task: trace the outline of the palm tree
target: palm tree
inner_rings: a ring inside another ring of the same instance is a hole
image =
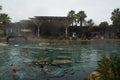
[[[75,15],[76,15],[74,10],[70,10],[72,11],[69,11],[66,19],[64,22],[65,30],[65,37],[67,40],[68,36],[68,28],[70,25],[71,23],[73,27],[73,24],[76,18],[75,19]]]
[[[116,10],[115,8],[113,12],[112,13],[111,20],[113,21],[113,25],[117,25],[118,22],[119,24],[118,20],[119,22],[120,14],[120,9],[118,7]]]
[[[92,19],[91,19],[87,21],[88,30],[91,31],[93,30],[94,23]]]
[[[73,27],[73,23],[75,19],[75,12],[76,11],[73,10],[69,11],[69,12],[67,16],[68,17],[72,19],[71,21],[73,22],[71,22]]]
[[[6,32],[5,29],[6,31],[5,25],[9,23],[10,23],[10,16],[9,18],[8,14],[2,13],[0,15],[0,23],[1,27],[4,32],[4,36],[6,33]]]
[[[6,24],[10,22],[10,16],[9,18],[8,14],[3,13],[1,14],[0,15],[0,21],[2,24]]]
[[[120,9],[118,8],[116,9],[114,9],[114,11],[112,13],[111,19],[113,23],[113,24],[120,32]]]
[[[84,22],[86,17],[87,17],[84,11],[79,11],[76,15],[78,23],[80,23],[80,27],[82,27],[83,22]]]
[[[2,6],[0,4],[0,10],[2,10]]]

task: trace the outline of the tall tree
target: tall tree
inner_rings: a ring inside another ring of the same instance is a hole
[[[71,22],[73,27],[73,23],[75,19],[75,12],[76,11],[73,10],[69,11],[69,12],[67,16],[68,17],[72,19],[71,21],[73,22]]]
[[[112,13],[110,14],[112,14],[111,19],[114,27],[115,26],[120,32],[120,9],[119,8],[115,8],[117,9],[114,9]]]
[[[101,22],[99,25],[99,27],[102,29],[100,30],[104,30],[102,31],[106,30],[109,25],[108,22],[104,21],[105,22]]]
[[[4,36],[6,33],[5,29],[6,31],[6,24],[10,23],[10,16],[9,18],[8,14],[2,13],[0,15],[0,24],[3,31],[4,31]]]
[[[91,19],[87,21],[86,25],[88,26],[88,30],[91,31],[92,31],[94,24],[93,20]]]
[[[103,35],[105,36],[105,33],[109,25],[108,22],[104,21],[105,22],[101,22],[99,25],[99,26],[101,30]]]
[[[101,27],[105,27],[109,25],[107,21],[103,21],[105,22],[102,22],[98,25]]]
[[[0,10],[2,10],[2,6],[0,4]]]
[[[1,14],[0,15],[0,21],[2,24],[6,24],[10,22],[10,16],[9,18],[8,14],[3,13]]]
[[[79,11],[76,15],[78,23],[80,23],[80,27],[84,26],[83,25],[83,21],[84,23],[85,19],[87,16],[84,11]]]

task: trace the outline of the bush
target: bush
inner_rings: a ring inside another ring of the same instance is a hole
[[[120,57],[118,56],[110,56],[109,58],[105,57],[102,58],[100,63],[98,63],[98,71],[100,74],[101,80],[120,80]]]

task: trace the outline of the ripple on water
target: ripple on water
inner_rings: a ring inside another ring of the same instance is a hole
[[[38,74],[42,74],[40,72],[40,66],[30,65],[25,64],[28,63],[36,59],[38,55],[39,54],[43,54],[47,51],[51,53],[49,54],[54,54],[51,56],[55,56],[59,55],[58,53],[62,52],[60,51],[65,51],[67,48],[69,52],[72,53],[71,59],[72,58],[73,58],[72,60],[76,59],[80,61],[76,63],[75,61],[70,65],[65,65],[55,66],[48,64],[50,65],[45,65],[45,68],[48,70],[47,73],[48,76],[47,77],[51,79],[49,80],[74,80],[79,79],[81,80],[89,74],[89,73],[97,68],[97,61],[103,56],[109,56],[113,54],[113,53],[117,53],[114,55],[120,55],[118,52],[120,51],[120,46],[116,44],[110,43],[109,44],[105,43],[104,44],[100,43],[91,43],[93,44],[79,45],[74,45],[56,46],[26,46],[28,45],[20,46],[16,46],[18,47],[12,46],[7,46],[6,49],[6,55],[3,54],[3,46],[0,46],[0,80],[12,80],[12,70],[13,68],[17,68],[24,71],[26,75],[26,79],[36,79],[36,77]],[[31,54],[27,56],[26,56],[23,54],[27,52],[25,51],[30,51]],[[12,64],[14,65],[9,65]],[[60,78],[57,78],[58,77]]]

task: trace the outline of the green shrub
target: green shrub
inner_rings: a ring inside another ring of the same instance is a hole
[[[98,63],[98,72],[100,73],[101,77],[102,80],[120,80],[120,57],[118,56],[111,56],[108,58],[109,57],[104,57],[102,58],[100,63]]]

